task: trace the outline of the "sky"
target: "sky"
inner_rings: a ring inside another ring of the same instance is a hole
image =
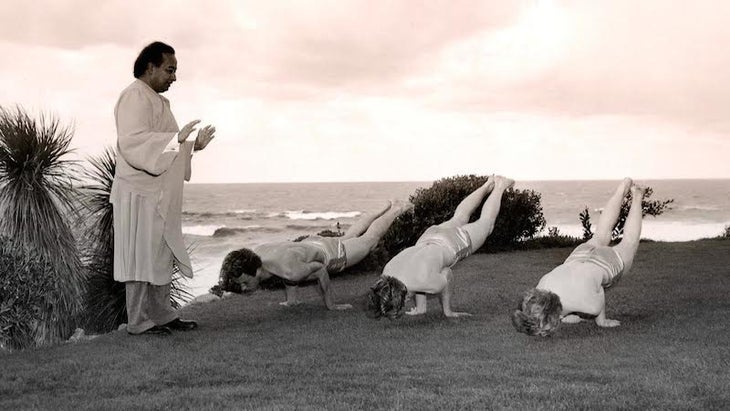
[[[194,155],[192,183],[365,181],[428,181],[460,174],[503,174],[519,180],[709,178],[730,178],[730,52],[730,1],[669,2],[662,0],[549,1],[461,0],[350,0],[250,1],[4,0],[0,2],[0,107],[20,106],[35,115],[50,114],[74,128],[73,155],[82,161],[116,144],[113,109],[120,92],[133,81],[132,65],[141,48],[153,41],[163,41],[175,47],[178,64],[177,82],[165,93],[180,126],[194,119],[216,126],[216,139],[203,151]]]

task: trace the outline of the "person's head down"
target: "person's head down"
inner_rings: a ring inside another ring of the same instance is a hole
[[[256,277],[257,271],[262,265],[262,260],[256,253],[246,247],[241,249],[232,251],[226,255],[221,267],[219,279],[219,283],[211,289],[211,293],[219,295],[225,291],[237,293],[241,293],[245,291],[253,291],[258,285]]]
[[[396,319],[402,316],[404,312],[404,308],[407,297],[407,287],[399,280],[389,276],[381,276],[375,284],[371,288],[368,294],[367,316],[371,318],[378,319],[381,317],[386,317],[391,320]]]
[[[525,293],[519,302],[516,310],[512,313],[511,317],[512,323],[517,331],[533,336],[548,336],[555,332],[560,324],[560,315],[562,311],[562,306],[559,296],[551,292],[537,289],[531,289]]]

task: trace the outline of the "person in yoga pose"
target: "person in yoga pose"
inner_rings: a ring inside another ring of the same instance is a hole
[[[642,202],[645,190],[626,178],[621,183],[608,201],[600,217],[596,233],[590,240],[578,246],[562,264],[542,277],[535,288],[524,293],[511,317],[513,324],[517,331],[531,335],[548,336],[556,331],[561,321],[567,323],[576,323],[581,321],[583,317],[595,317],[596,324],[602,327],[615,327],[621,324],[618,320],[606,319],[605,304],[605,290],[616,284],[620,278],[630,270],[639,244],[642,224]],[[610,246],[612,231],[618,219],[623,199],[630,191],[631,203],[629,214],[626,219],[622,241],[614,246]]]
[[[503,193],[514,184],[513,180],[500,176],[490,176],[484,184],[462,200],[456,209],[453,217],[447,221],[430,227],[423,233],[414,246],[405,249],[387,263],[381,276],[371,288],[368,295],[368,316],[372,318],[386,317],[390,319],[398,318],[402,315],[406,301],[415,294],[415,306],[406,314],[417,315],[426,313],[428,294],[436,294],[440,296],[443,313],[447,317],[469,316],[468,313],[452,311],[450,301],[453,275],[451,268],[459,261],[470,255],[482,246],[491,232],[500,209]],[[489,193],[489,196],[483,205],[479,219],[469,224],[469,218]]]
[[[332,290],[330,284],[330,274],[339,272],[360,262],[369,254],[399,215],[412,206],[411,203],[391,202],[377,213],[364,215],[357,221],[340,237],[324,237],[316,236],[308,237],[299,242],[282,242],[262,244],[253,250],[244,248],[230,252],[223,261],[220,273],[219,285],[213,288],[210,293],[226,291],[239,292],[251,292],[258,288],[259,282],[274,276],[281,278],[285,285],[286,301],[279,303],[284,306],[292,306],[299,303],[296,296],[297,283],[316,278],[326,307],[331,310],[342,310],[352,308],[351,304],[335,304],[332,299]]]

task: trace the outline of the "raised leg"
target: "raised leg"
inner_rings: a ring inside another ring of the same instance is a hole
[[[642,206],[642,202],[645,190],[641,187],[635,185],[631,187],[632,199],[631,207],[624,226],[623,238],[619,244],[613,248],[620,256],[624,264],[624,275],[628,272],[631,267],[639,245],[641,235],[643,211]]]
[[[501,202],[504,192],[514,184],[514,180],[500,176],[495,177],[494,189],[485,203],[482,209],[480,217],[477,221],[464,225],[464,229],[468,232],[472,242],[472,250],[477,250],[483,245],[489,235],[492,231],[501,206]]]
[[[601,213],[597,227],[596,232],[589,242],[602,246],[609,245],[611,238],[613,229],[618,219],[623,200],[632,185],[632,180],[626,177],[617,188],[604,207]]]
[[[484,198],[493,190],[495,182],[495,176],[491,175],[483,185],[471,193],[460,202],[456,209],[452,218],[441,224],[441,226],[456,227],[462,226],[468,223],[471,216],[474,211],[481,203]]]
[[[383,208],[374,213],[368,213],[363,215],[352,225],[347,229],[345,233],[342,237],[342,239],[354,238],[359,236],[368,229],[374,221],[385,213],[390,209],[392,209],[393,203],[392,201],[388,201]]]
[[[372,250],[389,229],[395,219],[404,211],[413,206],[409,203],[393,203],[391,207],[381,215],[372,221],[362,236],[344,239],[342,242],[344,246],[347,257],[347,267],[353,266],[363,260]]]

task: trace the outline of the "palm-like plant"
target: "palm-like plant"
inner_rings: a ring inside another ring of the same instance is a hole
[[[0,220],[0,233],[11,239],[15,245],[37,253],[51,262],[55,276],[44,300],[45,306],[35,327],[35,343],[40,344],[67,338],[73,330],[82,308],[81,297],[84,285],[84,278],[73,232],[69,222],[75,212],[74,207],[77,192],[74,187],[76,162],[64,159],[70,152],[69,146],[73,133],[71,128],[61,126],[57,119],[41,115],[39,120],[32,119],[21,107],[11,110],[0,107]],[[28,282],[31,287],[34,279],[28,278]]]
[[[116,163],[114,150],[108,147],[101,155],[88,158],[90,166],[82,171],[82,176],[88,182],[80,187],[84,206],[81,216],[81,224],[84,228],[84,263],[88,277],[86,292],[84,299],[86,314],[86,325],[92,332],[109,331],[126,321],[125,284],[113,280],[113,210],[109,201]]]
[[[85,206],[84,211],[81,215],[85,228],[85,264],[88,274],[87,292],[85,298],[87,327],[94,331],[110,331],[127,321],[125,284],[114,280],[113,275],[113,211],[111,203],[109,202],[116,164],[116,154],[112,148],[107,148],[98,156],[89,158],[90,167],[81,172],[88,182],[80,187]],[[171,302],[174,308],[178,308],[192,297],[186,286],[181,282],[182,278],[177,269],[173,273],[171,288]]]

